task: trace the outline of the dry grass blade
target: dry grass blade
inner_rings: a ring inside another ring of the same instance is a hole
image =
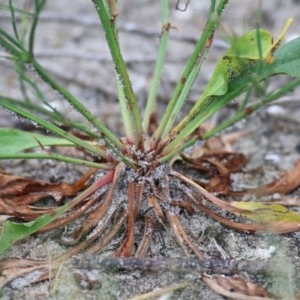
[[[156,216],[161,223],[163,222],[164,216],[161,206],[160,206],[157,198],[153,195],[149,195],[148,200],[148,206],[154,210]]]
[[[181,174],[173,170],[169,174],[172,175],[176,177],[181,181],[187,184],[188,185],[209,201],[218,207],[232,213],[241,213],[245,212],[245,210],[234,207],[229,204],[229,203],[218,198],[208,191],[192,180]]]
[[[94,241],[100,237],[110,224],[117,213],[115,209],[109,213],[107,215],[102,221],[100,226],[99,227],[94,229],[94,230],[85,240],[62,255],[55,259],[55,260],[60,261],[62,261],[71,257],[72,256],[77,254],[87,249]]]
[[[148,250],[152,240],[152,235],[155,228],[155,222],[151,217],[147,216],[145,216],[144,219],[144,233],[141,241],[135,253],[135,257],[141,258],[145,256]]]
[[[257,224],[248,224],[235,222],[227,218],[221,216],[205,206],[205,205],[202,204],[201,201],[197,201],[196,204],[199,208],[200,209],[205,212],[208,216],[222,224],[239,231],[246,231],[252,233],[253,233],[261,230],[257,230],[261,227],[261,225]]]
[[[94,196],[89,197],[83,205],[77,207],[67,214],[53,222],[45,226],[37,232],[39,232],[40,233],[50,231],[68,224],[78,218],[85,213],[88,209],[92,207],[98,199],[99,196],[92,195]]]
[[[120,216],[117,217],[116,221],[112,226],[111,230],[102,238],[100,240],[87,250],[87,252],[93,254],[97,253],[103,249],[116,235],[124,224],[127,218],[127,212],[125,211],[123,212],[122,212]]]
[[[197,246],[191,239],[185,231],[178,217],[175,213],[171,213],[167,211],[166,214],[170,225],[177,242],[178,242],[180,246],[184,251],[187,257],[190,257],[190,249],[194,252],[199,259],[203,259],[203,253],[199,250]],[[187,245],[188,247],[185,246]]]
[[[135,197],[136,197],[135,183],[133,181],[128,183],[128,191],[127,212],[127,225],[126,232],[124,238],[124,239],[116,253],[117,256],[124,257],[128,257],[132,254],[134,242],[134,234],[135,212],[135,203],[140,201],[136,201]]]
[[[219,215],[202,204],[199,200],[196,205],[209,216],[220,223],[225,225],[230,228],[234,229],[238,231],[245,231],[251,233],[259,232],[264,233],[268,232],[269,233],[282,234],[287,233],[296,232],[300,230],[300,224],[296,222],[279,221],[269,222],[264,224],[256,223],[241,223],[233,221],[225,217]]]
[[[299,197],[284,196],[279,199],[271,199],[270,201],[266,201],[266,204],[276,204],[283,205],[287,207],[288,206],[300,206],[300,197]]]
[[[90,212],[87,218],[86,222],[82,223],[78,228],[74,230],[73,234],[73,238],[68,242],[74,243],[78,242],[83,235],[87,234],[91,230],[96,227],[102,218],[108,215],[107,213],[111,205],[116,187],[118,183],[119,176],[124,167],[120,163],[117,167],[114,173],[113,179],[109,189],[106,193],[104,199],[99,204],[96,208],[94,208],[92,212]],[[100,195],[98,191],[97,194],[92,196],[92,200],[88,200],[92,203],[100,199],[101,195],[106,192],[104,190]],[[79,210],[84,208],[83,207],[79,208]]]

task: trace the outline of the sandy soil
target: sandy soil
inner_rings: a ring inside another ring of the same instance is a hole
[[[108,51],[91,1],[84,0],[68,1],[53,0],[48,2],[37,37],[36,52],[41,63],[46,67],[96,114],[107,122],[113,130],[122,134],[122,130],[115,90],[115,82],[111,76],[113,69],[111,65]],[[177,273],[171,272],[145,273],[137,271],[124,273],[106,273],[96,268],[86,271],[78,270],[78,266],[70,263],[63,266],[60,275],[51,282],[45,282],[32,286],[28,285],[35,273],[13,281],[2,290],[1,299],[125,299],[163,287],[182,282],[191,282],[188,287],[175,292],[164,299],[226,299],[210,290],[200,279],[199,274],[193,273]],[[244,173],[235,175],[235,188],[252,187],[272,180],[283,170],[291,169],[300,157],[300,143],[299,136],[300,116],[298,90],[232,128],[231,131],[246,130],[250,133],[235,143],[234,149],[247,155],[249,163]],[[291,299],[299,289],[300,275],[296,271],[300,264],[299,233],[281,235],[240,233],[224,227],[208,218],[202,213],[197,213],[190,217],[182,216],[182,220],[194,235],[203,235],[199,247],[209,257],[221,257],[218,244],[230,258],[253,260],[275,258],[282,262],[282,272],[275,272],[266,277],[244,274],[248,278],[267,288],[281,299]],[[136,94],[142,108],[145,103],[155,57],[160,29],[158,4],[145,0],[120,1],[120,38]],[[201,29],[205,23],[209,1],[191,1],[187,12],[176,12],[174,8],[177,1],[171,1],[173,30],[161,87],[159,92],[160,106],[164,107],[168,98]],[[216,36],[215,45],[206,61],[204,68],[189,99],[187,107],[196,99],[201,89],[209,79],[217,58],[223,53],[227,46],[225,40],[229,34],[240,34],[255,25],[257,8],[259,1],[245,1],[232,0],[222,19],[219,32]],[[71,182],[81,174],[82,168],[51,162],[0,162],[2,168],[17,175],[47,179],[59,177]],[[292,17],[296,20],[289,30],[287,40],[299,34],[300,22],[300,13],[298,1],[284,0],[263,1],[263,15],[262,24],[276,36],[287,17]],[[42,259],[47,259],[61,254],[66,248],[58,242],[60,231],[21,241],[3,256]],[[0,77],[0,91],[11,98],[20,96],[17,82],[11,70],[11,63],[0,59],[0,73],[5,75]],[[164,250],[158,234],[149,252],[155,257],[183,257],[182,253],[170,236],[166,235]],[[59,96],[43,84],[43,89],[53,104],[66,111],[70,118],[78,118],[78,114],[68,109]],[[19,126],[20,123],[4,111],[0,109],[0,127]],[[0,26],[9,27],[9,22],[1,11]],[[230,109],[214,118],[215,122],[224,118]],[[270,83],[269,88],[275,88],[282,79]],[[299,197],[299,189],[292,194]]]

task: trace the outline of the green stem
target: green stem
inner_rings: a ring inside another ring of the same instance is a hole
[[[190,75],[192,74],[189,84],[191,84],[193,78],[195,74],[193,74],[193,69],[197,66],[197,61],[200,67],[205,52],[210,46],[216,26],[224,8],[228,1],[226,0],[221,0],[216,10],[215,7],[215,1],[211,1],[211,6],[208,20],[203,32],[200,38],[197,43],[193,52],[180,79],[177,84],[171,99],[168,105],[158,128],[155,133],[155,144],[157,144],[161,138],[167,135],[170,128],[175,121],[177,115],[184,101],[184,98],[181,99],[182,103],[176,109],[176,104],[179,98]],[[202,58],[199,62],[199,57]],[[175,119],[172,119],[174,115]],[[173,112],[175,114],[172,116]]]
[[[17,40],[19,40],[19,37],[17,28],[16,24],[15,11],[14,7],[12,3],[12,0],[9,0],[9,9],[11,14],[12,22],[11,21],[13,28],[14,34]]]
[[[185,140],[188,136],[194,130],[190,130],[190,127],[195,128],[197,127],[210,117],[217,111],[218,111],[223,107],[227,105],[227,103],[238,96],[247,89],[247,85],[240,85],[239,87],[227,94],[223,96],[216,97],[212,97],[213,99],[208,103],[194,119],[190,120],[189,125],[182,130],[176,137],[176,138],[164,147],[163,151],[162,156],[159,160],[161,162],[167,161],[179,152],[183,147],[186,141]]]
[[[281,88],[270,94],[257,101],[243,110],[238,112],[231,118],[225,121],[221,124],[213,129],[203,134],[202,137],[203,139],[207,139],[213,136],[227,128],[237,122],[243,119],[249,115],[263,106],[273,101],[286,94],[295,88],[300,85],[300,78],[299,78],[287,84]]]
[[[161,15],[162,29],[160,39],[160,44],[153,77],[151,84],[149,95],[146,106],[143,121],[143,126],[144,132],[148,132],[149,123],[152,115],[156,109],[157,93],[160,80],[163,68],[164,62],[169,36],[169,32],[171,24],[169,22],[169,0],[161,0]]]
[[[23,57],[22,55],[22,51],[24,50],[20,43],[19,43],[2,29],[0,27],[0,45],[4,48],[5,48],[7,52],[11,53],[14,59],[20,58],[21,61]]]
[[[59,161],[67,163],[79,165],[93,168],[109,170],[112,169],[112,166],[108,164],[103,164],[75,158],[57,154],[53,153],[48,153],[50,154],[44,153],[17,153],[13,154],[0,154],[0,160],[5,159],[47,159]]]
[[[9,101],[9,98],[1,97],[0,95],[0,106],[1,106],[29,120],[58,135],[72,142],[76,145],[81,147],[108,160],[109,159],[107,156],[106,152],[82,140],[54,125],[49,122],[44,120],[37,116],[16,106]]]
[[[36,111],[48,116],[53,120],[63,123],[66,119],[62,113],[61,113],[50,104],[45,97],[43,92],[39,88],[37,84],[33,79],[26,75],[25,67],[24,63],[20,62],[16,62],[15,67],[17,73],[18,73],[20,84],[21,90],[25,101],[21,102],[16,100],[12,100],[16,104],[25,107],[27,106]],[[33,93],[37,99],[45,105],[48,109],[40,106],[32,102],[27,91],[27,85],[29,85],[33,91]]]
[[[46,2],[46,0],[35,0],[35,13],[33,19],[32,25],[30,30],[29,39],[29,48],[28,46],[30,56],[33,56],[34,47],[35,33],[36,29],[39,19],[40,14]]]
[[[100,130],[101,134],[103,134],[105,139],[108,143],[111,149],[115,149],[116,146],[119,150],[123,149],[123,145],[121,141],[99,120],[78,100],[67,90],[58,84],[38,62],[35,59],[31,62],[34,68],[44,81],[48,83],[52,88],[58,92],[72,105],[90,122]]]
[[[131,127],[132,133],[134,137],[135,143],[138,148],[143,148],[142,128],[142,124],[140,112],[138,106],[127,71],[127,68],[122,56],[117,37],[117,32],[115,24],[115,15],[111,16],[108,10],[108,6],[105,0],[92,0],[94,3],[97,10],[98,15],[104,29],[106,38],[111,54],[117,74],[119,80],[124,92],[126,103],[127,104],[122,107],[126,107],[126,111],[127,119],[131,121]]]
[[[63,115],[55,113],[57,112],[55,111],[51,111],[30,101],[31,100],[27,99],[24,101],[19,100],[11,98],[6,97],[4,98],[12,103],[10,104],[12,104],[31,111],[32,112],[36,112],[48,117],[55,121],[60,123],[64,123],[64,119]]]
[[[274,92],[262,98],[246,108],[242,111],[238,111],[233,117],[225,121],[214,129],[207,132],[202,135],[200,139],[206,140],[211,137],[222,131],[235,123],[245,118],[250,114],[257,110],[263,106],[275,100],[289,92],[295,88],[300,85],[300,78],[291,82]],[[195,143],[195,141],[200,137],[192,137],[185,143],[180,144],[179,147],[159,159],[159,162],[162,163],[168,161],[186,148],[190,146]],[[219,102],[218,110],[225,106],[227,102],[221,103]],[[214,113],[208,112],[210,117]],[[204,111],[203,116],[207,115]]]
[[[126,136],[130,140],[134,139],[134,134],[132,130],[132,120],[129,115],[128,112],[126,97],[122,86],[120,82],[117,80],[118,99],[119,101],[122,117],[124,127]]]
[[[27,50],[8,34],[0,28],[0,43],[7,51],[12,53],[15,59],[20,61],[24,63],[31,63],[35,70],[41,77],[44,81],[48,83],[51,87],[59,93],[72,105],[90,122],[103,134],[104,138],[108,145],[110,149],[114,151],[118,157],[125,162],[127,160],[121,152],[124,148],[123,144],[116,135],[115,135],[99,120],[78,100],[67,90],[57,83],[39,63],[35,59]]]

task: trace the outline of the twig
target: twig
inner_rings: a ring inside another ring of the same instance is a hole
[[[72,263],[75,268],[82,269],[102,269],[109,272],[130,271],[140,271],[144,272],[151,271],[149,272],[169,271],[177,273],[189,273],[196,272],[202,274],[206,273],[213,274],[222,274],[231,275],[245,272],[251,274],[267,274],[272,273],[277,270],[282,270],[282,268],[278,266],[278,260],[275,259],[267,261],[261,261],[257,260],[251,261],[231,259],[227,259],[223,260],[219,259],[200,259],[178,258],[169,258],[157,260],[144,258],[121,258],[109,257],[104,259],[98,256],[89,255],[85,254],[85,255],[75,257],[72,259]]]

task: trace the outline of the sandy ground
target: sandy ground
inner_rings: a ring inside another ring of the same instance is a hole
[[[111,65],[108,51],[91,1],[84,0],[68,1],[53,0],[48,2],[37,37],[36,52],[40,61],[47,68],[97,115],[106,121],[113,130],[122,134],[122,130],[115,90],[115,81],[111,76],[113,69]],[[88,272],[81,272],[80,280],[75,280],[74,274],[76,267],[66,264],[57,278],[51,282],[44,282],[34,286],[27,286],[34,274],[21,279],[17,279],[2,290],[1,299],[126,299],[155,289],[177,283],[189,281],[189,286],[170,295],[168,299],[226,299],[209,290],[195,273],[176,274],[172,272],[146,273],[136,271],[116,274],[100,272],[96,267]],[[299,127],[300,123],[299,97],[296,91],[275,104],[267,108],[237,125],[232,130],[248,130],[249,134],[235,143],[235,150],[243,152],[249,158],[248,173],[235,176],[235,187],[253,187],[272,180],[283,170],[291,169],[300,157]],[[295,273],[296,267],[300,265],[299,232],[280,236],[268,234],[258,234],[252,235],[233,231],[211,220],[201,213],[197,213],[189,218],[182,217],[182,221],[189,227],[192,234],[199,235],[204,234],[199,247],[209,257],[221,257],[216,244],[220,245],[228,257],[251,260],[266,259],[272,257],[282,261],[283,270],[265,277],[252,275],[250,279],[267,288],[281,299],[291,299],[299,289],[300,275]],[[136,1],[120,1],[120,38],[135,90],[142,108],[145,103],[156,52],[160,29],[158,2],[144,0]],[[164,107],[198,35],[205,23],[209,1],[194,1],[190,2],[188,10],[184,12],[176,12],[174,8],[177,1],[171,1],[171,22],[174,27],[168,51],[167,60],[159,93],[160,105]],[[227,46],[225,39],[230,34],[240,34],[256,25],[256,12],[259,1],[245,1],[232,0],[224,15],[212,50],[191,94],[187,107],[194,101],[204,85],[209,79],[217,58],[224,52]],[[71,183],[83,171],[79,168],[47,161],[43,164],[32,162],[1,162],[1,167],[18,175],[48,179],[60,176]],[[299,35],[300,21],[300,13],[298,1],[263,1],[263,15],[262,24],[276,36],[287,17],[292,17],[296,20],[289,30],[287,40]],[[16,245],[3,256],[42,259],[53,257],[63,252],[65,248],[58,241],[59,231],[49,234],[30,238]],[[10,97],[19,97],[19,90],[9,62],[1,58],[0,63],[0,82],[0,92]],[[183,255],[171,238],[166,236],[166,245],[163,254],[159,234],[149,252],[155,257],[182,257]],[[44,85],[43,89],[52,102],[67,113],[70,118],[78,118],[77,113],[70,111],[59,96]],[[20,123],[0,109],[0,127],[15,126]],[[8,28],[9,22],[1,10],[0,25]],[[227,112],[218,114],[214,121],[224,118]],[[274,88],[280,81],[271,82],[269,88]],[[85,287],[86,282],[95,282],[90,287]],[[293,193],[299,196],[299,190]]]

